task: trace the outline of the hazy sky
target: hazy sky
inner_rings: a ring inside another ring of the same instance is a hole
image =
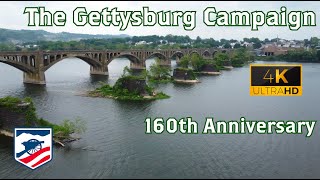
[[[123,1],[119,2],[113,1],[96,1],[91,2],[87,1],[71,2],[51,2],[40,1],[32,2],[6,2],[2,1],[0,8],[0,27],[11,29],[40,29],[52,32],[67,32],[93,34],[115,34],[142,35],[165,35],[169,34],[180,35],[188,35],[192,38],[199,36],[202,38],[210,38],[219,39],[223,38],[230,39],[241,39],[245,37],[257,37],[261,39],[268,38],[273,38],[278,37],[288,39],[303,39],[320,35],[319,26],[311,27],[302,27],[297,31],[290,31],[288,27],[272,27],[264,26],[259,28],[259,31],[251,31],[251,27],[228,27],[206,26],[203,22],[203,10],[207,7],[215,7],[217,11],[227,11],[229,12],[237,10],[242,11],[252,11],[259,10],[267,12],[273,10],[279,12],[281,6],[286,6],[288,11],[294,11],[298,10],[303,11],[310,10],[315,12],[318,18],[320,10],[320,2],[305,2],[307,1],[295,2],[284,1],[278,2],[274,1],[240,2],[205,1],[197,2],[181,1],[163,2],[159,1],[153,2],[142,1],[130,2]],[[182,24],[178,27],[161,27],[157,25],[153,27],[134,27],[130,26],[124,31],[120,31],[118,27],[111,26],[107,27],[102,25],[98,27],[93,27],[89,25],[82,27],[77,27],[72,23],[73,15],[73,10],[77,7],[86,7],[88,11],[100,11],[107,6],[109,8],[118,7],[118,10],[125,11],[131,10],[140,11],[143,6],[149,6],[150,10],[159,11],[163,10],[166,11],[170,10],[173,11],[177,10],[184,11],[190,10],[197,11],[197,27],[192,31],[185,31]],[[40,6],[45,6],[47,10],[52,12],[60,10],[64,11],[67,15],[67,19],[66,26],[62,27],[28,27],[28,15],[23,13],[25,7],[37,7]],[[319,25],[319,20],[317,17],[316,21]]]

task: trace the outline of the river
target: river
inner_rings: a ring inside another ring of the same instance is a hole
[[[34,171],[16,162],[13,156],[13,148],[0,144],[0,178],[320,178],[320,142],[319,127],[317,123],[313,135],[307,139],[304,134],[291,135],[283,134],[244,134],[232,135],[202,134],[184,135],[179,133],[173,134],[164,133],[160,135],[154,134],[145,134],[145,125],[144,121],[146,117],[174,117],[179,118],[191,116],[199,124],[200,130],[204,123],[206,117],[211,116],[220,120],[239,120],[243,115],[248,120],[320,120],[320,97],[318,93],[320,86],[320,64],[307,63],[303,64],[303,95],[299,97],[254,97],[249,95],[249,65],[229,71],[225,71],[219,76],[204,76],[199,78],[201,83],[193,85],[183,85],[167,84],[159,85],[158,89],[171,96],[170,99],[161,100],[150,102],[121,102],[111,99],[83,97],[78,95],[99,85],[99,81],[106,81],[112,85],[121,74],[124,66],[129,65],[129,61],[124,59],[118,59],[109,65],[110,78],[98,78],[89,76],[89,65],[77,59],[70,59],[58,63],[46,72],[47,85],[42,87],[23,84],[22,72],[7,65],[0,63],[0,96],[32,97],[35,103],[38,115],[54,123],[60,123],[64,119],[74,119],[78,117],[85,121],[87,125],[87,131],[82,135],[82,139],[73,143],[69,148],[55,148],[52,161]],[[147,65],[153,61],[147,61]]]

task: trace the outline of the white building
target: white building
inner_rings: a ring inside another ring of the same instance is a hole
[[[142,45],[147,44],[146,41],[140,41],[135,44],[136,45]]]

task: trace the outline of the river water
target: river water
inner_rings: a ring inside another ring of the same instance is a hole
[[[318,120],[320,116],[320,98],[319,94],[320,80],[320,64],[303,63],[303,97],[250,97],[249,92],[249,66],[234,69],[230,71],[225,71],[219,76],[204,76],[199,78],[201,83],[194,85],[184,85],[166,84],[156,87],[172,97],[168,99],[141,103],[133,102],[121,102],[110,99],[84,97],[78,95],[99,85],[99,81],[106,81],[112,85],[121,74],[124,66],[129,65],[129,61],[124,59],[117,59],[109,65],[110,78],[98,78],[89,76],[89,65],[77,59],[70,59],[58,63],[46,72],[47,85],[44,87],[24,85],[22,79],[22,72],[4,64],[0,64],[0,85],[1,97],[9,95],[20,97],[31,96],[35,103],[38,115],[54,123],[60,123],[64,119],[74,119],[78,117],[87,122],[87,130],[85,134],[81,135],[82,139],[66,148],[55,148],[52,161],[36,170],[31,170],[15,161],[13,155],[13,147],[0,144],[0,178],[320,178],[320,144],[319,125],[316,125],[313,135],[307,139],[304,134],[291,135],[283,134],[274,134],[262,135],[257,133],[237,135],[198,134],[190,135],[164,133],[160,135],[153,134],[149,135],[145,134],[145,125],[144,121],[146,117],[174,117],[179,118],[191,116],[198,123],[201,131],[206,117],[212,116],[216,119],[223,120],[239,120],[243,115],[248,120]],[[153,61],[148,60],[147,66]]]

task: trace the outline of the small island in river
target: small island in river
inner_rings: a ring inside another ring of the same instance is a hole
[[[174,82],[179,83],[189,83],[187,84],[199,83],[200,81],[196,78],[195,74],[192,69],[186,68],[176,68],[175,70],[174,68],[173,74]]]
[[[171,97],[167,95],[162,92],[156,92],[155,89],[147,84],[145,78],[138,76],[126,75],[118,79],[114,86],[111,86],[107,84],[104,84],[100,87],[88,92],[88,96],[93,97],[98,97],[111,98],[121,100],[143,101],[149,100],[164,99]]]

